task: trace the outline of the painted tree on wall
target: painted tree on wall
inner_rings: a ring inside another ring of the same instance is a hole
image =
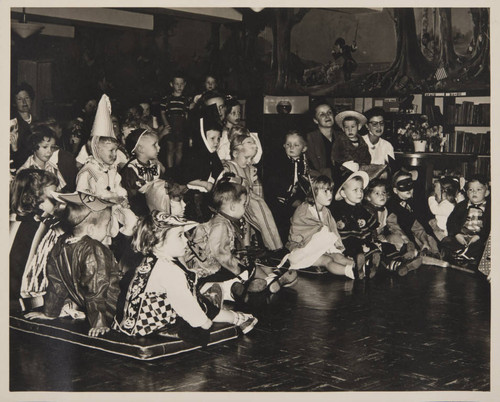
[[[277,91],[286,90],[290,85],[290,66],[291,44],[291,32],[294,26],[300,22],[310,9],[300,8],[297,12],[292,8],[281,8],[277,9],[273,9],[273,18],[271,27],[273,31],[273,62],[272,67],[275,74],[275,81],[274,86]]]
[[[385,92],[394,90],[399,91],[404,87],[412,83],[417,83],[425,81],[433,71],[432,65],[429,62],[422,54],[416,32],[415,16],[413,8],[397,8],[393,10],[397,41],[396,57],[389,70],[385,72],[379,85]]]
[[[453,42],[451,8],[439,8],[440,34],[441,43],[440,56],[440,67],[444,68],[449,73],[457,69],[461,65],[461,60],[455,52]]]

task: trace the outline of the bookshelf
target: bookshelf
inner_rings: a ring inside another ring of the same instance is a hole
[[[490,126],[491,117],[490,96],[473,90],[465,92],[438,92],[414,94],[403,97],[326,98],[336,112],[349,109],[364,113],[373,106],[384,108],[386,121],[384,133],[384,137],[392,143],[396,152],[396,157],[402,164],[412,166],[421,166],[426,170],[426,183],[432,179],[431,174],[433,170],[435,175],[459,174],[465,177],[479,173],[491,178],[490,169],[490,143],[491,139]],[[436,152],[414,153],[413,143],[409,141],[402,141],[396,132],[409,121],[418,119],[422,114],[428,115],[431,125],[442,125],[447,140],[442,152]]]

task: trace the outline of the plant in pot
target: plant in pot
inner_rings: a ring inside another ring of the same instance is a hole
[[[443,133],[443,125],[431,125],[427,116],[425,115],[420,115],[420,116],[407,122],[404,127],[399,128],[397,132],[400,137],[408,142],[413,142],[414,152],[425,152],[428,150],[431,152],[439,152],[444,144],[446,139]]]

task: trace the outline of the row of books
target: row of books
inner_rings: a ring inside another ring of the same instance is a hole
[[[490,155],[490,131],[483,133],[474,133],[458,130],[454,132],[446,135],[446,143],[444,147],[444,152],[457,153],[470,153],[484,155]]]
[[[490,104],[486,103],[474,104],[474,102],[469,101],[465,101],[460,104],[446,105],[445,122],[446,124],[455,125],[490,125]]]
[[[487,177],[491,177],[490,164],[490,159],[488,158],[478,158],[475,164],[475,173],[483,175]]]

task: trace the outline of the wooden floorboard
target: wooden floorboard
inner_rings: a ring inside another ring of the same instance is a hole
[[[11,330],[10,357],[10,390],[15,391],[320,391],[488,391],[490,386],[490,286],[483,277],[436,267],[424,266],[403,278],[380,275],[373,279],[355,282],[328,275],[302,275],[296,287],[284,290],[269,306],[254,302],[250,309],[259,317],[259,324],[251,333],[236,340],[181,355],[149,362],[143,362]]]

